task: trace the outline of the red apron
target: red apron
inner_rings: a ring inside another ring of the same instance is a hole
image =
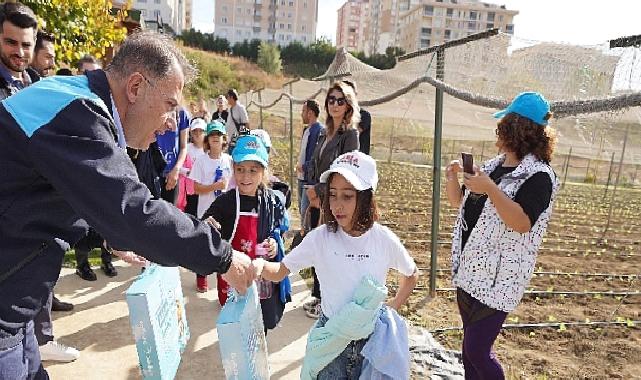
[[[239,199],[237,189],[237,214],[234,231],[231,238],[231,244],[233,249],[247,254],[251,260],[255,260],[255,249],[257,241],[258,231],[258,214],[254,212],[239,212],[240,199]],[[226,303],[229,287],[229,286],[219,273],[217,275],[217,284],[218,298],[221,306]]]

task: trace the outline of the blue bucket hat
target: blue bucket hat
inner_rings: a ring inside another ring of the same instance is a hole
[[[239,137],[236,143],[236,146],[232,152],[232,156],[234,163],[240,163],[246,161],[257,161],[266,168],[268,165],[268,153],[262,141],[258,136],[249,135]]]
[[[534,92],[522,92],[514,98],[507,108],[492,115],[496,118],[501,118],[510,113],[515,113],[527,118],[540,125],[546,125],[549,123],[545,118],[550,110],[550,106],[547,100],[540,93]]]

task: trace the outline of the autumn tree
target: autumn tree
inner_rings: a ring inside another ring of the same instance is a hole
[[[127,16],[127,11],[131,6],[130,0],[118,1],[115,8],[112,1],[102,0],[23,0],[22,3],[30,7],[38,17],[40,26],[57,37],[55,45],[57,60],[67,63],[73,63],[86,54],[90,54],[99,59],[105,56],[107,49],[124,40],[128,31],[119,23]]]

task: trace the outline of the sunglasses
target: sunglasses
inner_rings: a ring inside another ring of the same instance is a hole
[[[347,102],[346,98],[342,97],[343,98],[337,98],[334,96],[328,96],[327,100],[329,105],[332,105],[337,104],[338,106],[342,106],[346,104]]]

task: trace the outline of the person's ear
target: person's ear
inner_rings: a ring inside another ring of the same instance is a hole
[[[137,99],[141,96],[142,84],[145,80],[144,76],[140,72],[136,72],[127,77],[126,84],[126,89],[125,87],[127,99],[130,103],[135,103]]]

